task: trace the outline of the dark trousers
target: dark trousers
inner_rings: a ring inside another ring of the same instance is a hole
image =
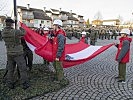
[[[126,78],[125,79],[126,75],[126,63],[119,63],[118,66],[119,76],[117,76],[121,79],[119,80],[125,80]]]
[[[96,43],[95,39],[90,39],[90,45],[95,45],[95,41]]]
[[[32,69],[33,59],[33,54],[31,50],[24,50],[24,57],[26,62],[26,66],[30,67],[29,68],[30,71]]]
[[[22,83],[29,81],[28,80],[27,69],[25,60],[23,54],[21,55],[7,55],[7,62],[8,60],[6,68],[7,72],[4,78],[5,78],[7,84],[9,84],[12,83],[10,84],[14,83],[14,74],[16,67],[16,65],[18,69],[20,74],[20,79]]]

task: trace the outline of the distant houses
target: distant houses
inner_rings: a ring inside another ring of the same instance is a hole
[[[75,13],[72,12],[72,10],[68,11],[63,11],[61,8],[57,9],[50,8],[49,10],[46,10],[46,7],[42,8],[44,9],[31,8],[29,3],[28,5],[27,3],[27,7],[21,6],[17,6],[17,17],[18,21],[20,21],[24,23],[29,27],[33,28],[37,28],[41,26],[42,27],[52,27],[52,24],[55,19],[59,19],[62,20],[63,24],[63,27],[67,27],[80,28],[84,28],[85,25],[86,27],[86,21],[85,23],[84,17],[83,15],[79,15]],[[97,20],[93,20],[90,25],[94,25],[94,26],[98,25],[113,26],[121,26],[120,24],[120,20],[118,19],[99,20],[95,19]],[[6,16],[0,16],[0,31],[4,26],[5,25],[4,21],[6,18]],[[132,26],[130,25],[127,26],[123,25],[124,28],[124,26],[127,27],[133,27],[133,24]]]
[[[43,27],[52,27],[53,20],[58,19],[62,20],[63,24],[63,27],[82,27],[80,28],[84,27],[85,20],[84,20],[82,15],[78,15],[74,13],[72,13],[72,9],[70,12],[64,11],[62,11],[61,7],[59,10],[50,8],[49,11],[48,9],[47,11],[45,6],[42,11],[42,9],[31,8],[29,4],[28,3],[28,7],[17,6],[18,14],[18,20],[24,23],[29,27],[33,27],[35,28],[40,27],[40,25]]]
[[[94,20],[92,21],[92,25],[104,25],[107,26],[105,25],[109,26],[107,25],[111,26],[115,26],[120,25],[120,20],[118,19],[111,19],[107,20]]]

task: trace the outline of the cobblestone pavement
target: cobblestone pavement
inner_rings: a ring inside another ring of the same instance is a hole
[[[70,82],[70,84],[66,87],[63,89],[56,92],[49,93],[42,96],[39,96],[32,99],[33,100],[133,100],[133,51],[133,43],[132,41],[131,48],[131,58],[130,63],[127,64],[126,82],[125,84],[121,83],[118,83],[116,79],[115,78],[118,74],[117,62],[115,60],[115,56],[117,49],[115,46],[113,46],[93,59],[83,64],[78,65],[70,68],[64,69],[65,74],[66,78],[68,78]],[[96,44],[97,45],[105,45],[114,42],[118,42],[118,40],[98,40]],[[67,41],[68,43],[75,42],[73,41],[77,42],[77,40],[74,39],[72,41]]]

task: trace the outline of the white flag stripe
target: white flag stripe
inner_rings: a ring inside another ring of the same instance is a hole
[[[71,54],[67,54],[73,58],[73,59],[70,60],[76,60],[88,58],[90,56],[95,52],[103,46],[89,46],[89,47],[85,49],[78,52]]]
[[[35,51],[36,47],[26,41],[27,46],[29,47],[31,51]]]

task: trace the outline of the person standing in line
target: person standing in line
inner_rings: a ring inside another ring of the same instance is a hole
[[[130,34],[130,33],[129,29],[122,29],[121,33],[120,31],[121,37],[119,38],[120,42],[120,43],[115,46],[119,49],[118,50],[116,56],[116,60],[118,63],[118,69],[119,73],[117,77],[115,78],[120,80],[117,81],[120,82],[125,83],[126,77],[126,63],[128,63],[130,58],[130,44],[132,40],[132,39],[127,36]]]
[[[96,40],[97,36],[97,34],[94,28],[94,26],[91,30],[90,37],[90,45],[95,45]]]
[[[24,89],[30,88],[29,87],[29,83],[27,72],[27,68],[26,63],[24,57],[23,46],[22,48],[21,42],[21,38],[24,34],[25,33],[24,30],[22,31],[19,29],[14,29],[13,26],[15,22],[10,18],[8,18],[5,20],[6,26],[3,30],[2,33],[2,37],[5,42],[5,44],[7,52],[7,60],[6,73],[4,78],[6,86],[10,88],[10,89],[14,89],[15,88],[14,75],[15,69],[17,65],[17,67],[20,73],[20,78],[23,90]]]
[[[66,35],[65,31],[61,28],[62,24],[62,21],[57,19],[58,20],[54,20],[53,25],[54,32],[53,30],[53,32],[51,40],[52,39],[53,40],[53,44],[57,45],[53,47],[53,51],[55,51],[54,57],[55,55],[55,61],[53,63],[54,69],[55,67],[56,75],[56,80],[61,81],[63,78],[64,80],[64,74],[63,67],[61,61],[63,61],[65,58],[65,47],[66,39]]]
[[[88,44],[88,39],[86,37],[86,32],[84,31],[80,34],[82,35],[80,39],[80,41],[84,42],[84,43]]]

